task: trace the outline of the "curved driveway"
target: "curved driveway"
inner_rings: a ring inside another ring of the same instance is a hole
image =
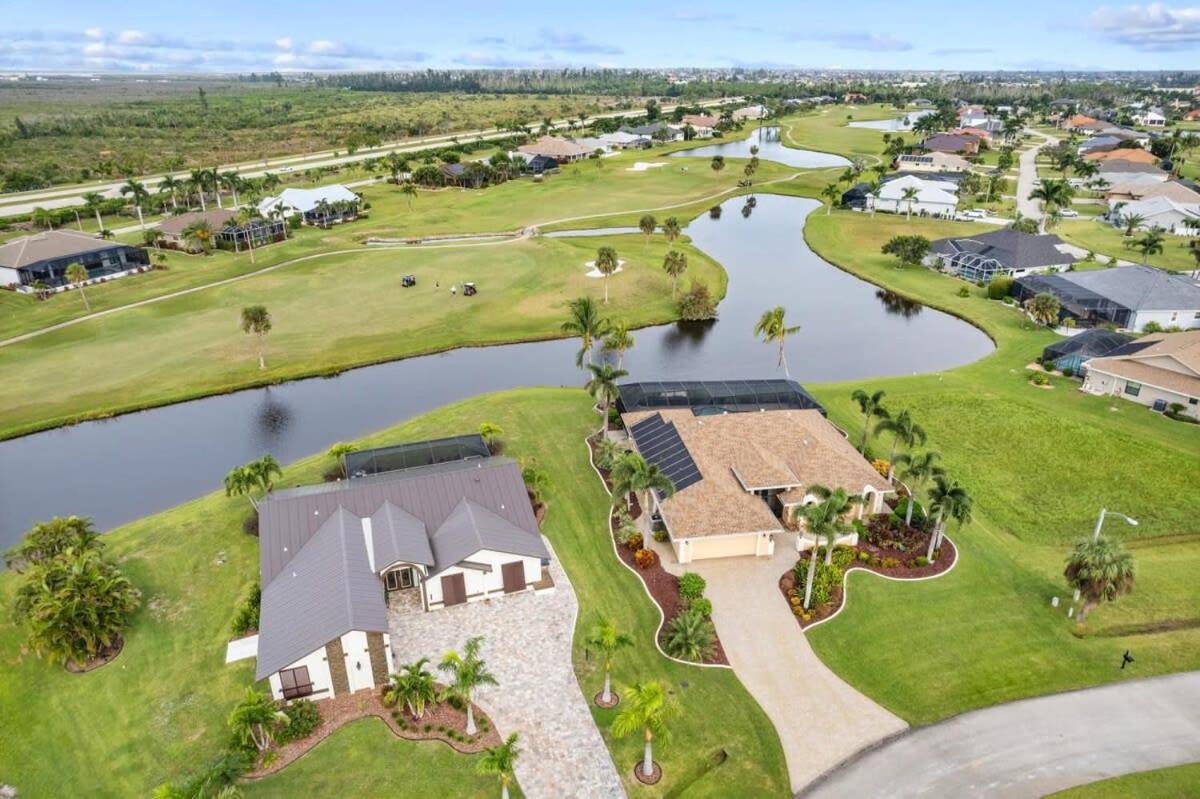
[[[798,795],[814,799],[834,797],[1040,797],[1059,790],[1133,772],[1144,771],[1200,761],[1200,670],[1018,701],[960,715],[943,722],[903,734],[859,756]],[[1119,652],[1112,667],[1118,668]]]

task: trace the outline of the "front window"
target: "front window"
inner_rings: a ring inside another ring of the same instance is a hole
[[[306,666],[289,669],[284,669],[279,672],[284,699],[292,699],[307,696],[313,694],[313,686]]]
[[[385,578],[386,587],[388,591],[412,588],[415,582],[412,568],[407,567],[401,569],[393,570],[386,573]]]
[[[1124,389],[1125,394],[1136,397],[1140,394],[1141,387],[1142,387],[1140,383],[1130,382],[1126,382]]]

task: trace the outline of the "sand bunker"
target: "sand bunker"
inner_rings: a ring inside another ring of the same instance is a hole
[[[593,261],[589,261],[584,265],[590,270],[586,273],[586,277],[593,278],[603,278],[605,275],[596,268],[594,259]],[[623,271],[623,266],[626,261],[619,258],[616,270],[611,274],[617,274]]]

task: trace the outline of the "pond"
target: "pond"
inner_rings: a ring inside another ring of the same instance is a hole
[[[33,521],[66,514],[90,515],[103,530],[218,489],[227,470],[270,451],[282,463],[325,449],[335,441],[352,439],[445,404],[490,391],[529,385],[581,385],[585,380],[574,365],[575,339],[458,350],[351,370],[335,377],[301,380],[268,388],[247,390],[63,428],[0,443],[0,550],[16,542]],[[636,332],[636,347],[625,356],[631,380],[779,377],[775,349],[754,338],[751,328],[764,310],[779,303],[787,307],[789,322],[803,327],[786,345],[791,375],[803,383],[852,380],[943,370],[973,361],[992,351],[992,341],[973,326],[946,314],[903,300],[828,264],[809,249],[803,237],[804,219],[820,205],[809,199],[766,195],[731,199],[693,221],[685,228],[695,245],[723,264],[729,275],[728,293],[714,322],[665,324]]]
[[[685,157],[710,159],[714,156],[719,155],[729,158],[751,158],[752,154],[750,150],[753,145],[758,147],[758,157],[763,160],[770,160],[800,168],[821,168],[850,166],[850,162],[842,156],[815,151],[787,147],[780,140],[780,127],[762,127],[745,139],[704,146],[672,153],[671,157]]]
[[[850,122],[848,126],[852,128],[860,128],[894,132],[910,131],[914,123],[921,118],[935,112],[932,110],[921,110],[907,113],[899,118],[885,120],[861,121]]]

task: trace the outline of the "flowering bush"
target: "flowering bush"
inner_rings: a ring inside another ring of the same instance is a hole
[[[877,458],[872,461],[872,467],[882,476],[887,477],[890,467],[890,463],[888,459],[882,458]]]
[[[657,556],[652,550],[644,549],[638,549],[635,553],[634,558],[636,565],[642,569],[650,569],[657,561]]]
[[[625,542],[626,546],[637,553],[644,551],[649,551],[643,549],[644,538],[640,532],[634,532],[628,536]]]

